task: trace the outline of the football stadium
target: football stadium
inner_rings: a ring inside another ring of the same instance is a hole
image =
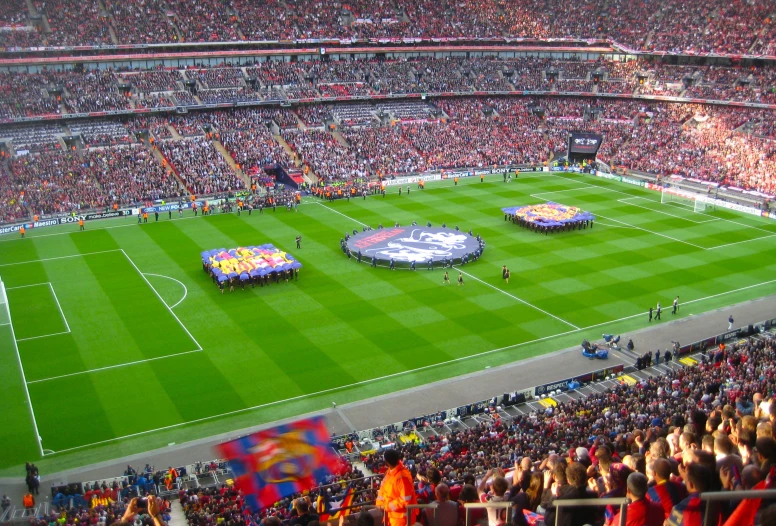
[[[7,0],[0,11],[0,425],[0,523],[186,526],[316,526],[324,522],[364,526],[553,526],[747,526],[776,524],[776,245],[776,8],[767,2],[534,2],[400,0],[376,3],[96,0]]]

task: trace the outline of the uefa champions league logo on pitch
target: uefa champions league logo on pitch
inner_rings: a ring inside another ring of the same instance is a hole
[[[429,230],[418,228],[412,230],[409,236],[391,240],[382,246],[368,249],[364,252],[369,256],[374,255],[382,259],[393,259],[398,262],[425,262],[430,259],[437,260],[458,256],[462,252],[470,252],[477,248],[476,240],[473,246],[467,248],[467,242],[472,238],[462,232],[437,229]]]

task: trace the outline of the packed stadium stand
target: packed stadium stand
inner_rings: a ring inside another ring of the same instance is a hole
[[[776,191],[776,8],[766,0],[727,2],[584,0],[577,2],[480,0],[357,1],[333,5],[317,0],[205,0],[195,3],[179,0],[7,0],[0,11],[0,224],[19,224],[91,210],[105,211],[162,201],[277,188],[278,181],[298,187],[359,184],[433,171],[502,167],[547,170],[563,161],[570,131],[590,131],[604,136],[596,167],[606,173],[636,174],[656,182],[673,178],[690,181],[706,192],[721,188],[746,197],[766,213]],[[131,497],[154,493],[164,496],[165,520],[179,512],[189,526],[308,525],[300,499],[307,498],[322,522],[340,506],[371,507],[386,466],[380,449],[397,448],[416,477],[415,490],[422,505],[450,499],[461,504],[454,525],[466,525],[464,504],[503,498],[502,476],[514,508],[513,526],[534,525],[538,513],[551,525],[563,498],[643,497],[656,504],[664,520],[687,513],[684,498],[711,492],[771,488],[776,466],[776,400],[773,387],[775,337],[768,324],[759,332],[707,349],[686,364],[644,355],[642,377],[605,376],[608,382],[581,395],[519,402],[509,394],[486,403],[468,418],[421,417],[400,428],[394,424],[341,437],[334,444],[345,460],[343,470],[306,493],[286,496],[266,509],[250,510],[232,484],[232,473],[224,461],[211,460],[165,469],[128,469],[114,478],[51,487],[51,505],[24,519],[35,526],[115,523],[124,516]],[[613,524],[615,509],[601,505],[560,524]],[[738,525],[735,503],[716,508],[723,526]],[[774,524],[776,509],[763,502],[757,524]],[[690,504],[702,515],[706,505],[696,497]],[[142,515],[134,524],[153,524]]]
[[[744,328],[713,346],[696,348],[693,361],[677,355],[645,353],[637,372],[606,376],[534,399],[511,393],[471,405],[471,412],[457,416],[427,415],[396,424],[332,438],[332,446],[341,453],[343,462],[337,474],[318,481],[311,490],[286,496],[262,510],[248,509],[241,493],[233,488],[230,466],[222,460],[206,460],[182,466],[132,468],[108,478],[52,485],[50,509],[31,523],[42,526],[52,520],[71,525],[88,520],[107,524],[121,516],[133,496],[155,494],[162,496],[164,518],[169,522],[179,509],[191,526],[218,524],[258,524],[274,516],[285,524],[294,524],[307,509],[298,503],[307,502],[314,519],[331,520],[340,507],[353,516],[374,505],[381,479],[388,469],[380,451],[385,448],[398,449],[414,476],[418,504],[435,504],[450,498],[458,507],[459,519],[450,524],[479,520],[478,510],[465,510],[464,503],[497,501],[498,477],[505,477],[515,525],[537,524],[537,514],[553,525],[557,503],[581,488],[586,499],[629,497],[632,501],[644,498],[658,508],[661,523],[675,514],[687,516],[685,498],[718,491],[735,492],[770,486],[766,479],[776,463],[776,442],[773,423],[776,403],[771,391],[774,346],[776,341],[768,321],[753,329]],[[618,524],[612,518],[617,509],[603,505],[593,508],[574,508],[563,513],[585,513],[587,522],[561,522],[565,524]],[[721,516],[720,522],[742,520],[732,499],[727,504],[710,511],[709,517]],[[642,473],[645,494],[638,495],[630,474]],[[764,501],[757,524],[767,524],[772,511]],[[702,517],[710,503],[698,502],[696,510]],[[450,494],[438,494],[441,484]],[[37,466],[27,466],[37,475]]]

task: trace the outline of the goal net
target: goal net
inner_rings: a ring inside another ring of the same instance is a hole
[[[667,192],[665,188],[661,193],[661,203],[666,205],[670,203],[679,206],[685,207],[691,209],[695,212],[704,212],[706,209],[706,204],[704,201],[697,199],[693,196],[689,195],[682,195],[671,192]]]
[[[0,326],[10,325],[10,315],[5,287],[1,279],[0,281]]]

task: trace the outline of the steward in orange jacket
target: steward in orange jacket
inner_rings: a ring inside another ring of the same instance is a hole
[[[389,526],[407,526],[407,506],[411,504],[417,504],[417,500],[412,476],[410,472],[401,462],[399,452],[394,449],[389,449],[384,454],[384,459],[389,468],[384,477],[378,493],[376,505],[384,510],[387,517]],[[417,510],[414,510],[410,524],[414,524]]]

